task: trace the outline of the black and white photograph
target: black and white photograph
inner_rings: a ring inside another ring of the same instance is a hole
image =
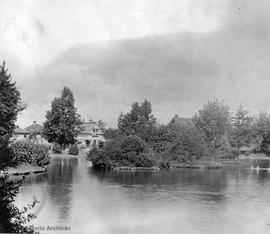
[[[73,234],[268,234],[270,230],[270,0],[239,0],[0,0],[0,233]]]

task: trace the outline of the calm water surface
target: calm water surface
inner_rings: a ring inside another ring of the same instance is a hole
[[[69,233],[214,233],[270,233],[270,171],[257,171],[243,166],[232,167],[220,170],[195,170],[181,169],[153,172],[94,172],[84,157],[75,158],[59,156],[53,158],[46,173],[28,177],[21,188],[16,201],[17,205],[21,207],[31,202],[33,196],[37,197],[40,202],[34,209],[37,217],[33,222],[34,226],[41,227],[60,225],[72,228]],[[64,233],[64,231],[46,231],[46,233]]]

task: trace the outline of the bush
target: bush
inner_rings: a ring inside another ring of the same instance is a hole
[[[48,165],[50,160],[49,153],[49,149],[46,145],[38,144],[34,144],[30,142],[26,141],[18,141],[12,144],[11,143],[10,148],[13,154],[13,160],[17,162],[27,162],[34,165],[43,166]]]
[[[112,162],[110,158],[107,155],[105,150],[96,148],[94,148],[89,151],[88,156],[89,160],[91,160],[94,169],[111,169],[112,167]]]
[[[131,135],[124,138],[121,144],[121,150],[123,154],[124,154],[131,152],[135,152],[138,156],[138,154],[143,153],[147,151],[147,147],[144,141],[139,137],[135,135]]]
[[[136,168],[137,167],[153,167],[154,165],[154,161],[152,159],[150,154],[148,153],[143,153],[139,155],[136,155],[134,162]]]
[[[56,143],[53,143],[52,149],[53,153],[57,154],[61,154],[62,153],[62,149],[60,145],[61,144],[59,144],[55,142]]]
[[[78,155],[79,153],[78,147],[77,144],[73,144],[75,145],[71,145],[69,148],[69,153],[68,151],[69,155]]]

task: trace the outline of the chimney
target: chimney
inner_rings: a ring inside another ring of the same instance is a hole
[[[36,121],[33,121],[33,124],[36,124]]]

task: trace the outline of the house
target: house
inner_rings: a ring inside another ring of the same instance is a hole
[[[32,140],[37,142],[38,143],[43,143],[47,144],[48,142],[43,138],[41,134],[43,127],[43,126],[37,123],[35,122],[37,121],[33,121],[33,123],[27,127],[23,129],[18,127],[14,130],[14,134],[13,135],[12,140],[18,141],[19,140],[27,140],[31,138],[32,138]]]
[[[192,118],[181,118],[177,115],[175,115],[169,123],[168,125],[171,126],[175,125],[186,126],[194,126],[194,124],[192,120]]]
[[[91,120],[87,121],[89,122],[85,122],[82,124],[83,130],[77,135],[76,139],[78,143],[79,144],[83,145],[88,148],[89,148],[95,145],[98,146],[102,146],[105,141],[102,130],[100,128],[97,124],[97,123]]]

